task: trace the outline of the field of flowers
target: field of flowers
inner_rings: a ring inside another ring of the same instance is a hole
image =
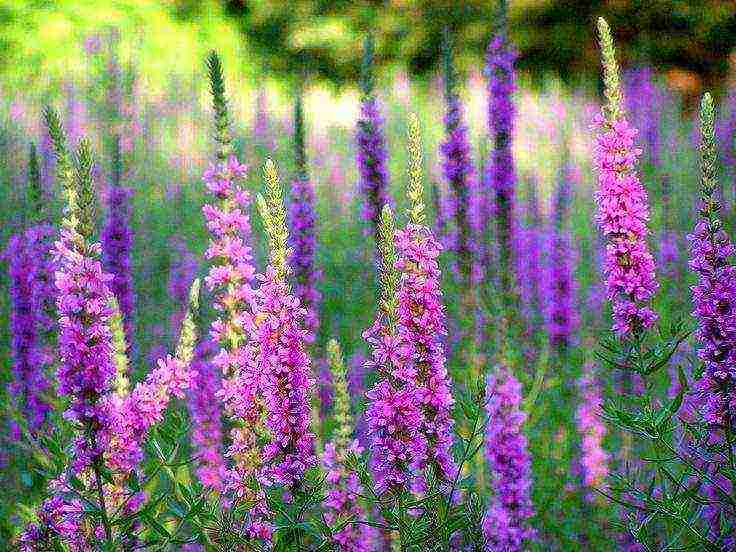
[[[288,92],[235,82],[214,50],[188,80],[173,76],[164,94],[150,95],[134,60],[122,59],[115,30],[88,37],[85,44],[87,77],[46,100],[7,98],[0,103],[0,244],[2,248],[0,372],[0,549],[31,551],[308,550],[313,551],[736,550],[736,249],[730,240],[736,213],[736,91],[716,104],[708,92],[693,114],[650,66],[618,67],[611,29],[598,20],[604,94],[548,83],[532,89],[514,72],[516,52],[502,17],[488,46],[485,69],[465,76],[455,69],[453,35],[446,31],[438,77],[422,86],[397,70],[386,84],[375,76],[372,37],[366,35],[359,94],[331,96],[307,80]]]

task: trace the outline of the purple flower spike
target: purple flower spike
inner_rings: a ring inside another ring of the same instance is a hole
[[[525,550],[530,541],[536,537],[535,531],[527,524],[534,513],[531,497],[531,460],[527,447],[527,440],[522,430],[527,415],[521,410],[521,385],[506,368],[500,367],[487,379],[487,413],[489,420],[485,438],[486,463],[491,479],[492,499],[483,522],[483,530],[488,550],[501,550],[511,552]]]

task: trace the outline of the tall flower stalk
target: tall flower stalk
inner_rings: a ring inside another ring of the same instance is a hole
[[[110,185],[107,190],[107,210],[105,223],[102,232],[103,261],[106,271],[114,276],[110,286],[117,300],[122,315],[128,350],[132,346],[133,328],[134,292],[131,259],[133,240],[131,221],[132,208],[131,204],[132,190],[124,186],[122,181],[124,168],[120,140],[120,135],[115,135],[113,142],[113,173]]]
[[[595,364],[589,361],[583,365],[583,374],[577,382],[580,400],[576,412],[576,422],[580,438],[580,463],[582,471],[582,483],[586,491],[584,499],[588,502],[595,502],[594,490],[603,486],[609,473],[609,466],[610,456],[603,447],[603,441],[607,432],[599,411],[602,404],[602,393],[594,370]]]
[[[549,259],[548,260],[549,269],[548,280],[550,286],[547,295],[549,302],[547,320],[550,345],[561,358],[565,359],[572,342],[572,338],[578,323],[578,315],[575,303],[577,288],[574,273],[575,254],[569,230],[569,217],[572,195],[568,162],[566,158],[562,164],[556,189],[554,193],[552,210],[553,216]]]
[[[450,247],[456,257],[461,284],[469,288],[480,280],[479,256],[480,252],[478,243],[480,215],[478,203],[479,199],[475,171],[471,157],[471,148],[468,137],[468,130],[464,120],[463,106],[457,92],[457,76],[455,72],[450,31],[445,29],[443,46],[444,68],[444,94],[446,110],[444,119],[445,137],[439,148],[443,159],[443,173],[450,195],[448,215],[454,224]],[[439,211],[440,202],[436,204]]]
[[[323,464],[326,471],[327,492],[324,504],[326,521],[330,524],[349,519],[345,526],[334,534],[333,538],[342,552],[361,552],[370,550],[369,541],[370,533],[366,525],[362,524],[367,518],[358,498],[365,493],[357,474],[348,468],[346,458],[349,453],[360,457],[363,450],[353,436],[354,428],[351,400],[348,390],[347,371],[339,343],[333,339],[327,343],[328,359],[334,387],[334,417],[337,425],[334,438],[324,446]]]
[[[398,329],[398,290],[400,275],[396,267],[395,227],[391,209],[387,204],[383,209],[381,218],[379,246],[380,289],[379,306],[373,325],[362,334],[371,347],[371,356],[365,366],[378,372],[378,380],[366,394],[368,401],[366,416],[373,471],[376,483],[376,491],[380,494],[390,492],[398,495],[407,490],[416,482],[419,470],[425,465],[427,456],[427,440],[422,432],[423,416],[421,401],[415,382],[416,370],[408,360],[410,347]]]
[[[365,39],[361,81],[361,90],[362,94],[357,133],[357,160],[360,177],[360,189],[363,196],[363,218],[368,223],[377,245],[379,238],[379,222],[382,206],[389,203],[388,186],[387,152],[383,130],[383,120],[380,114],[380,107],[374,91],[373,60],[374,54],[374,40],[372,35],[368,35]]]
[[[31,144],[28,168],[28,209],[31,215],[29,227],[12,237],[5,253],[9,266],[11,304],[10,321],[12,366],[13,380],[10,386],[11,396],[16,397],[16,406],[25,419],[30,432],[35,435],[42,427],[50,410],[49,397],[51,386],[49,370],[53,359],[52,352],[55,310],[54,306],[55,294],[53,279],[54,265],[51,257],[53,228],[48,222],[47,197],[41,180],[35,146]],[[10,435],[15,440],[20,438],[19,428],[13,422]]]
[[[422,412],[422,417],[420,430],[427,444],[427,461],[434,469],[435,476],[444,481],[451,481],[456,470],[452,456],[452,405],[451,384],[447,370],[443,339],[447,335],[444,306],[442,302],[441,277],[438,261],[441,246],[425,223],[426,216],[423,195],[420,130],[418,119],[414,114],[410,114],[408,135],[409,173],[407,195],[410,201],[409,222],[404,230],[396,232],[395,240],[398,258],[395,266],[400,274],[398,297],[397,326],[401,342],[406,344],[406,353],[411,362],[414,380]]]
[[[230,126],[222,67],[218,55],[212,51],[207,60],[215,120],[215,140],[217,144],[217,162],[210,165],[202,178],[215,203],[203,205],[203,211],[211,237],[206,255],[213,263],[205,280],[214,297],[214,307],[219,316],[211,325],[211,338],[222,347],[212,361],[222,372],[221,388],[217,394],[223,404],[225,414],[231,419],[233,426],[230,432],[231,442],[226,455],[234,462],[226,477],[225,490],[231,492],[236,502],[244,502],[252,505],[246,531],[250,537],[268,539],[272,530],[266,519],[268,512],[263,491],[258,481],[262,457],[260,440],[264,433],[262,418],[265,406],[260,398],[261,374],[254,364],[255,354],[248,335],[246,324],[252,314],[255,303],[254,279],[255,273],[250,245],[251,229],[248,213],[250,194],[242,187],[247,168],[232,154]]]
[[[717,196],[716,159],[716,148],[714,134],[714,109],[711,96],[707,93],[703,98],[701,106],[701,158],[700,217],[692,234],[688,236],[691,253],[690,267],[698,276],[697,284],[693,288],[694,315],[699,324],[696,334],[700,344],[697,356],[704,362],[705,370],[696,388],[702,399],[704,419],[715,429],[725,435],[730,459],[733,465],[736,421],[736,314],[733,308],[736,304],[736,269],[732,260],[736,248],[725,231],[720,216],[721,205]]]
[[[305,324],[310,342],[314,341],[319,324],[318,307],[320,296],[316,286],[318,274],[315,265],[316,230],[315,195],[313,183],[309,179],[305,143],[305,128],[303,99],[301,89],[294,108],[294,145],[297,169],[297,173],[292,183],[289,206],[290,238],[291,255],[289,261],[296,282],[295,294],[306,311]]]
[[[535,514],[531,498],[531,458],[529,454],[527,440],[523,432],[526,415],[521,408],[521,384],[506,367],[500,367],[488,376],[486,387],[488,424],[485,437],[485,457],[493,495],[483,522],[483,532],[488,550],[520,551],[526,549],[536,532],[529,526],[529,520]]]
[[[605,91],[608,104],[594,120],[594,126],[598,130],[593,149],[593,164],[598,173],[598,186],[595,197],[598,208],[595,220],[606,239],[604,270],[607,295],[613,304],[614,330],[622,337],[652,326],[657,316],[648,304],[658,285],[655,275],[655,264],[646,241],[648,233],[649,211],[646,192],[637,175],[635,166],[642,149],[635,147],[636,130],[630,126],[623,111],[621,87],[613,42],[607,22],[600,18],[598,25],[602,49]]]
[[[219,374],[212,361],[212,357],[217,351],[217,345],[207,336],[196,346],[191,364],[192,381],[188,391],[187,404],[192,423],[191,440],[197,462],[196,473],[203,486],[222,492],[225,472],[225,464],[223,454],[223,431],[221,417],[222,413],[216,394],[220,387],[220,379]],[[176,304],[185,304],[190,284],[194,281],[198,265],[197,260],[187,247],[183,240],[179,238],[171,241],[176,258],[171,270],[168,289]],[[177,308],[171,317],[171,335],[178,335],[187,310]]]
[[[92,473],[106,543],[110,544],[112,535],[102,482],[103,454],[107,447],[111,418],[104,400],[110,393],[116,374],[110,325],[112,315],[110,283],[111,276],[104,272],[99,258],[101,245],[92,241],[95,216],[95,200],[92,178],[92,156],[90,143],[85,138],[80,142],[75,169],[66,148],[66,139],[58,116],[53,110],[47,109],[46,119],[56,152],[58,173],[66,199],[66,209],[60,239],[55,243],[57,303],[59,328],[58,345],[61,362],[57,371],[60,394],[68,396],[70,400],[65,416],[80,425],[83,433],[75,438],[72,474],[79,474],[90,469]]]
[[[500,0],[497,16],[497,29],[487,49],[485,70],[488,81],[488,124],[489,138],[493,146],[491,156],[486,167],[486,185],[489,196],[486,217],[495,221],[495,233],[500,265],[498,269],[502,290],[507,297],[513,290],[514,283],[513,268],[513,249],[514,209],[516,178],[516,172],[512,148],[514,132],[515,109],[513,97],[516,88],[514,68],[516,53],[508,37],[507,8],[507,0]]]
[[[252,337],[257,344],[256,364],[262,373],[262,392],[266,413],[265,424],[270,433],[271,440],[263,449],[264,468],[262,475],[267,481],[281,485],[290,493],[299,490],[307,469],[316,465],[315,448],[315,435],[310,430],[310,400],[314,387],[307,347],[307,332],[303,326],[305,310],[291,293],[287,281],[288,272],[288,233],[282,189],[273,163],[270,159],[265,163],[264,176],[266,185],[265,196],[259,195],[258,200],[259,211],[263,219],[269,243],[270,262],[265,274],[258,276],[261,283],[256,295],[257,306],[253,323]]]

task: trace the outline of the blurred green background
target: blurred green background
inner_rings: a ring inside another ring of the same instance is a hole
[[[242,77],[264,76],[281,81],[302,73],[303,69],[338,86],[349,85],[357,79],[362,37],[369,28],[377,34],[378,62],[385,67],[403,65],[415,76],[432,74],[438,64],[442,26],[449,25],[458,33],[459,66],[467,70],[482,67],[482,55],[494,25],[494,0],[91,0],[0,0],[0,78],[6,87],[46,91],[58,80],[82,75],[84,40],[110,25],[120,29],[124,47],[129,50],[153,91],[165,86],[167,74],[198,72],[204,52],[213,47],[222,52],[227,66],[243,73]],[[666,74],[672,86],[695,95],[704,87],[719,89],[727,78],[736,45],[736,2],[732,0],[640,0],[634,1],[510,0],[511,32],[520,52],[519,66],[534,82],[553,74],[574,85],[597,76],[593,18],[606,16],[615,31],[623,66],[637,61],[651,64]]]

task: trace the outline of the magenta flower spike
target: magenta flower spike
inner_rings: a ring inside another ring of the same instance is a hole
[[[609,103],[594,120],[594,128],[598,131],[593,147],[593,165],[598,174],[598,188],[594,195],[597,205],[596,221],[606,240],[604,263],[604,276],[607,295],[613,306],[614,329],[621,337],[651,327],[658,317],[648,304],[658,286],[655,274],[655,264],[647,243],[649,216],[646,191],[636,172],[636,164],[642,150],[635,145],[637,130],[630,126],[623,113],[618,68],[614,55],[613,44],[607,24],[601,19],[599,25],[602,37],[606,91]]]

